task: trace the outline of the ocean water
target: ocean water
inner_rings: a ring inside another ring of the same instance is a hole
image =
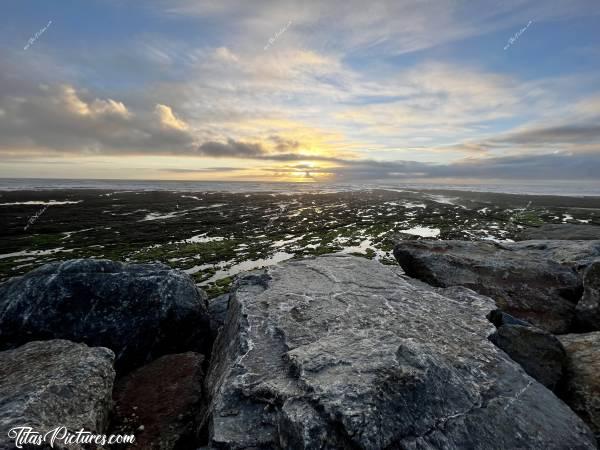
[[[542,181],[521,183],[481,182],[462,183],[416,182],[379,182],[375,181],[348,183],[308,183],[217,181],[187,181],[139,180],[73,179],[0,178],[0,191],[35,190],[92,189],[124,191],[135,191],[230,192],[236,193],[255,192],[293,193],[310,192],[335,192],[377,189],[400,190],[452,190],[537,195],[582,196],[600,196],[600,181]]]

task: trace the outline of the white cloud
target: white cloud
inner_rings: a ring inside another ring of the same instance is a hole
[[[155,111],[159,119],[162,126],[168,128],[184,131],[190,127],[186,123],[175,116],[171,108],[168,106],[160,104],[155,105]]]

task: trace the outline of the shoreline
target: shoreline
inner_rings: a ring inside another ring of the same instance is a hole
[[[291,194],[310,193],[334,193],[385,190],[402,192],[411,191],[445,191],[463,193],[481,193],[538,196],[569,197],[600,197],[600,184],[582,189],[582,182],[522,183],[509,184],[492,183],[454,184],[448,183],[386,183],[374,182],[352,183],[281,182],[277,181],[266,182],[244,181],[203,181],[169,180],[69,179],[11,178],[0,178],[0,193],[17,192],[71,190],[91,191],[96,190],[122,192],[203,192],[236,193],[287,193]],[[579,191],[572,191],[575,186]]]
[[[0,280],[20,275],[48,262],[65,259],[88,258],[104,258],[125,262],[160,262],[189,273],[212,297],[227,291],[236,272],[269,265],[274,261],[340,252],[358,255],[387,264],[396,265],[392,252],[395,239],[480,240],[503,242],[518,240],[521,233],[548,224],[586,225],[600,230],[600,197],[575,197],[438,190],[402,190],[376,189],[333,192],[248,192],[244,193],[207,191],[120,191],[96,189],[4,191],[0,195],[0,219],[4,225],[0,238]]]

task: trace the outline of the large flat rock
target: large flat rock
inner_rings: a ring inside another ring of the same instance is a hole
[[[584,265],[600,255],[600,243],[596,241],[526,241],[515,243],[504,243],[461,241],[420,241],[399,241],[394,250],[394,255],[407,274],[435,286],[443,287],[464,286],[494,299],[500,309],[518,318],[529,321],[539,327],[554,333],[567,333],[572,329],[576,305],[583,291],[583,285],[580,274],[576,270],[580,265]]]
[[[161,264],[126,264],[105,260],[83,259],[50,264],[0,285],[0,348],[10,348],[28,341],[60,338],[109,348],[115,352],[117,371],[122,372],[139,366],[163,354],[190,351],[205,353],[210,349],[210,328],[205,296],[188,275]]]
[[[213,358],[205,386],[211,402],[206,414],[212,448],[336,448],[357,449],[407,448],[414,449],[567,448],[580,449],[595,448],[594,436],[586,425],[564,404],[487,339],[495,327],[485,318],[495,303],[479,295],[461,295],[453,299],[403,279],[395,268],[357,257],[337,255],[288,262],[241,278],[231,296],[227,318],[213,349]]]
[[[85,345],[63,340],[52,340],[31,342],[15,349],[0,352],[0,449],[14,448],[15,440],[9,438],[9,430],[16,427],[32,427],[34,431],[44,433],[63,425],[73,432],[82,428],[95,434],[102,434],[105,430],[108,420],[111,406],[111,395],[115,373],[113,369],[114,353],[108,349],[99,347],[92,348]]]

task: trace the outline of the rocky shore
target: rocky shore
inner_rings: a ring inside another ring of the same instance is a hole
[[[595,449],[600,435],[600,289],[600,240],[582,238],[578,228],[575,240],[533,239],[510,243],[445,240],[398,240],[393,251],[400,265],[386,265],[364,258],[343,254],[299,258],[237,276],[230,293],[209,300],[189,275],[161,264],[125,264],[106,260],[80,259],[52,263],[0,284],[0,448],[15,448],[8,430],[25,425],[44,432],[63,425],[74,432],[82,428],[99,434],[134,434],[136,443],[129,448],[152,449],[240,448],[375,449]]]

